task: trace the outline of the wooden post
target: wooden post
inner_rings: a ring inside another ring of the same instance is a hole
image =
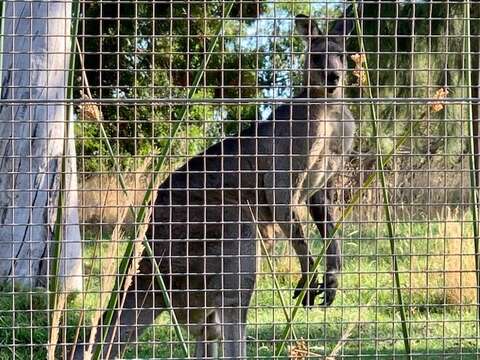
[[[60,271],[64,291],[82,290],[81,243],[78,220],[76,164],[72,122],[68,123],[66,98],[71,46],[71,1],[30,1],[8,0],[3,3],[5,11],[1,69],[0,110],[0,279],[32,287],[46,284],[46,274],[50,274],[52,238],[57,211],[63,153],[67,155],[64,180],[65,200],[63,235]]]

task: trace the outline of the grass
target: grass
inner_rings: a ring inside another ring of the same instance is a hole
[[[464,359],[476,358],[475,337],[476,316],[475,311],[475,266],[470,219],[446,212],[439,221],[397,224],[397,249],[405,305],[408,312],[407,323],[411,340],[413,357],[448,358],[457,359],[461,351]],[[389,241],[385,226],[353,225],[339,233],[343,240],[345,266],[341,278],[340,290],[332,307],[299,311],[294,321],[295,334],[304,340],[308,350],[315,354],[328,355],[337,348],[337,356],[356,358],[403,358],[404,352],[403,338],[395,292],[392,286],[392,271]],[[19,289],[3,288],[0,294],[0,359],[24,359],[45,357],[48,338],[48,300],[45,292],[23,292]],[[275,347],[281,340],[286,321],[284,310],[265,259],[259,272],[257,287],[249,312],[248,349],[250,357],[271,358]],[[110,241],[101,238],[94,258],[94,241],[86,247],[86,271],[93,276],[83,304],[79,297],[70,298],[66,306],[68,327],[65,334],[61,334],[59,348],[63,340],[72,341],[81,308],[87,309],[85,316],[87,325],[98,305],[101,270],[110,260],[98,261]],[[163,313],[155,325],[146,331],[137,347],[133,346],[127,351],[126,357],[185,358],[167,314]],[[291,297],[298,278],[298,263],[292,254],[283,251],[273,255],[276,276],[288,312],[292,311],[295,303]],[[320,241],[315,241],[315,252],[320,252]],[[184,337],[190,341],[194,341],[184,331]],[[296,341],[292,339],[287,345],[294,346]],[[277,248],[286,248],[281,242]]]

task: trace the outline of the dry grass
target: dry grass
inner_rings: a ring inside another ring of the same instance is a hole
[[[308,343],[302,338],[302,339],[296,341],[294,345],[288,346],[287,350],[288,354],[288,358],[292,360],[304,360],[314,358],[328,360],[334,360],[334,357],[324,357],[321,355],[312,351],[310,348]]]
[[[447,164],[444,155],[433,156],[424,163],[412,168],[411,155],[409,153],[395,155],[395,161],[391,164],[392,168],[386,175],[387,186],[391,197],[392,204],[396,204],[393,208],[396,218],[407,220],[421,218],[431,218],[436,214],[442,212],[446,204],[468,204],[470,200],[469,185],[469,169],[468,160],[465,156],[455,165]],[[375,154],[364,154],[360,156],[353,156],[351,161],[346,163],[341,171],[332,177],[329,185],[332,189],[328,194],[334,210],[334,218],[339,219],[343,211],[353,196],[367,179],[375,170]],[[347,220],[355,222],[361,222],[365,221],[374,222],[385,218],[383,206],[383,197],[380,184],[376,181],[368,188],[362,188],[361,196]]]
[[[129,204],[136,206],[140,205],[146,190],[147,182],[147,177],[142,171],[130,174],[124,175],[127,188],[127,195],[125,195],[118,180],[117,176],[109,174],[93,175],[84,181],[80,190],[80,202],[81,206],[80,219],[81,223],[91,225],[99,225],[106,226],[111,230],[118,224],[122,218],[123,209]],[[131,214],[126,214],[125,222],[132,223],[134,220]]]
[[[355,69],[353,70],[353,74],[357,79],[357,85],[360,86],[366,86],[367,84],[367,76],[366,72],[364,68],[364,65],[366,61],[366,57],[365,54],[352,54],[351,57],[355,64]]]
[[[116,225],[123,225],[123,228],[126,232],[132,230],[134,223],[134,218],[131,212],[127,213],[125,219],[123,219],[123,209],[130,204],[135,208],[141,205],[145,195],[146,190],[152,174],[151,166],[147,167],[143,165],[136,171],[121,173],[126,186],[126,192],[123,190],[116,173],[104,173],[92,175],[82,181],[79,188],[80,216],[80,223],[85,225],[87,229],[97,233],[100,228],[108,234],[114,229]],[[158,184],[161,184],[168,176],[172,172],[182,164],[178,162],[171,161],[166,168],[157,174]],[[155,155],[152,155],[144,161],[150,163]]]
[[[459,216],[447,210],[438,234],[432,242],[434,249],[429,256],[412,256],[412,268],[410,288],[413,295],[419,295],[429,303],[451,305],[468,305],[476,303],[476,290],[475,265],[474,246],[472,237],[471,222],[464,217]]]

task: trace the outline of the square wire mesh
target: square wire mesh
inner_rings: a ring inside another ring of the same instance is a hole
[[[478,188],[480,179],[479,90],[480,6],[474,1],[271,1],[30,1],[8,0],[0,3],[0,287],[0,359],[169,358],[289,358],[293,359],[422,358],[474,359],[479,355],[480,309],[479,303]]]

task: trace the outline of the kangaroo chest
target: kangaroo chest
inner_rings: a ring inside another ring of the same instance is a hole
[[[298,178],[296,200],[300,203],[304,203],[307,199],[321,188],[325,187],[328,180],[343,164],[343,155],[348,153],[351,149],[355,127],[353,121],[353,117],[346,107],[340,106],[330,106],[322,105],[312,111],[310,119],[308,123],[308,151],[305,170]]]
[[[318,158],[325,155],[342,155],[350,152],[352,144],[355,127],[353,117],[349,110],[344,106],[334,106],[320,105],[312,109],[308,123],[308,139],[309,157],[313,160],[319,160]]]

